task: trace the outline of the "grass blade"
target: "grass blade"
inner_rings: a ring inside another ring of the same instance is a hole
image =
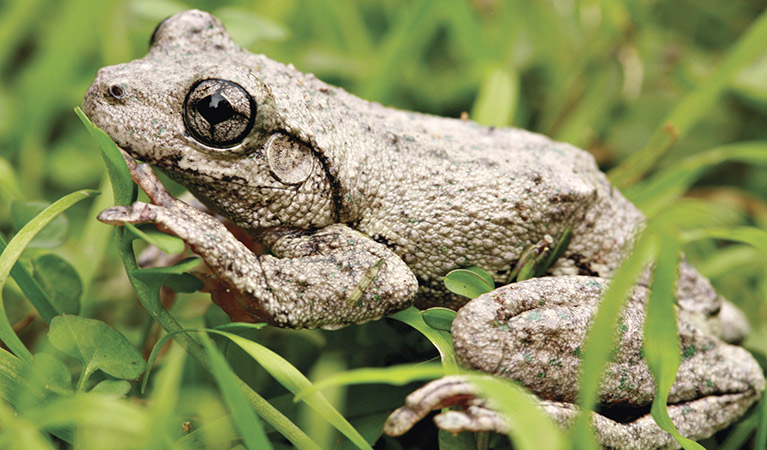
[[[678,198],[685,192],[711,167],[726,162],[739,162],[751,165],[767,166],[767,142],[760,141],[731,144],[719,147],[694,155],[661,170],[645,181],[624,190],[624,194],[650,217],[660,212],[672,201]]]
[[[241,394],[236,382],[234,374],[225,359],[206,334],[202,334],[201,339],[210,360],[212,372],[231,414],[232,419],[242,438],[246,447],[250,449],[273,449],[260,422],[247,401]]]
[[[681,352],[674,309],[675,297],[674,293],[675,281],[680,255],[678,241],[668,234],[660,230],[656,230],[658,254],[656,260],[650,296],[648,301],[644,332],[644,340],[645,358],[656,382],[656,390],[651,413],[659,427],[670,434],[687,450],[703,450],[702,446],[680,434],[671,420],[667,407],[669,392],[676,378],[677,371],[681,362]]]
[[[52,318],[61,313],[50,298],[30,272],[24,265],[16,262],[11,269],[10,274],[19,286],[22,291],[45,321],[49,323]],[[0,255],[4,252],[7,244],[1,233],[0,236]]]
[[[276,353],[257,343],[233,334],[217,330],[207,330],[211,332],[224,336],[236,344],[251,356],[281,384],[295,395],[313,384],[299,371],[293,365]],[[372,450],[372,448],[357,431],[324,397],[321,393],[317,392],[307,397],[304,401],[333,425],[360,449]]]
[[[758,422],[756,435],[754,439],[754,444],[753,449],[756,450],[767,448],[767,390],[764,391],[759,408],[759,422]]]
[[[762,253],[767,254],[767,231],[758,228],[746,226],[738,227],[715,227],[686,231],[681,233],[681,240],[686,243],[703,239],[720,239],[745,243],[751,245]]]
[[[746,32],[730,50],[722,63],[711,75],[707,81],[689,94],[680,102],[656,130],[645,147],[625,160],[608,174],[610,179],[619,189],[632,184],[642,177],[674,144],[678,140],[684,137],[698,120],[712,108],[719,96],[741,69],[761,56],[764,50],[764,42],[767,42],[767,9],[752,24]]]
[[[638,277],[653,257],[654,247],[646,228],[638,238],[631,253],[616,272],[601,302],[585,340],[583,350],[584,357],[581,368],[580,385],[578,403],[581,411],[572,429],[573,437],[573,449],[596,448],[590,428],[591,412],[597,403],[601,374],[611,351],[615,344],[615,326],[618,316],[624,305],[629,291],[635,284]]]
[[[309,387],[298,392],[295,397],[296,402],[307,397],[328,387],[358,384],[371,384],[378,383],[396,385],[400,386],[414,381],[434,379],[445,375],[444,368],[439,364],[410,364],[381,368],[365,368],[349,370],[337,373],[314,383]]]
[[[502,127],[510,125],[513,121],[515,108],[518,100],[519,88],[519,80],[517,74],[505,68],[498,68],[491,71],[486,77],[481,86],[472,108],[471,119],[483,125]]]
[[[494,400],[493,405],[505,418],[509,426],[509,437],[518,449],[523,450],[549,449],[558,450],[566,448],[565,436],[527,392],[522,388],[508,380],[480,375],[469,375],[468,379],[480,389],[484,396]]]

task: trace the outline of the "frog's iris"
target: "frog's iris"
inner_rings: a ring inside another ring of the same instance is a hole
[[[231,147],[241,142],[252,129],[256,112],[256,105],[251,96],[238,84],[227,80],[217,79],[209,79],[196,82],[190,89],[186,97],[184,105],[184,120],[187,130],[193,138],[206,145],[220,148]]]

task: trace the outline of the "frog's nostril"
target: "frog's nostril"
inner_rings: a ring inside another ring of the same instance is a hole
[[[112,97],[116,99],[120,99],[124,97],[125,95],[125,89],[121,86],[116,84],[114,85],[109,86],[108,91],[108,92]]]

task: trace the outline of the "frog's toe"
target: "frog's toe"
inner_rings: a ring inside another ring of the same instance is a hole
[[[96,218],[103,223],[116,226],[121,226],[130,223],[138,223],[153,222],[156,218],[156,212],[153,205],[142,202],[136,202],[130,206],[116,206],[105,209]]]
[[[435,424],[441,429],[452,433],[456,433],[464,431],[477,432],[494,432],[504,434],[508,433],[508,429],[506,423],[498,413],[482,405],[473,405],[463,410],[449,410],[439,414],[434,418]]]
[[[479,405],[482,401],[476,397],[476,389],[470,384],[464,381],[462,377],[456,376],[447,376],[429,383],[413,392],[406,398],[405,405],[391,413],[384,426],[384,433],[391,436],[398,436],[403,434],[432,411],[446,407],[460,405],[467,407]]]

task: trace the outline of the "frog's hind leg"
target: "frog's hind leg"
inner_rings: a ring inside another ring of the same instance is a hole
[[[686,320],[703,326],[712,334],[729,343],[737,343],[743,340],[749,331],[748,321],[744,313],[735,305],[721,296],[713,287],[708,279],[703,276],[684,259],[679,265],[679,276],[677,282],[677,290],[676,294],[679,307],[679,315]]]
[[[576,215],[572,227],[572,237],[567,249],[547,272],[552,275],[584,275],[610,279],[623,261],[646,220],[642,213],[612,185],[602,173],[596,173],[591,181],[595,188],[594,202]],[[739,342],[747,335],[749,327],[745,316],[739,309],[716,292],[709,281],[695,270],[684,258],[679,267],[679,277],[677,283],[677,296],[681,314],[698,323],[705,323],[710,332],[720,337],[726,342]],[[651,277],[648,270],[638,284],[647,286]]]

